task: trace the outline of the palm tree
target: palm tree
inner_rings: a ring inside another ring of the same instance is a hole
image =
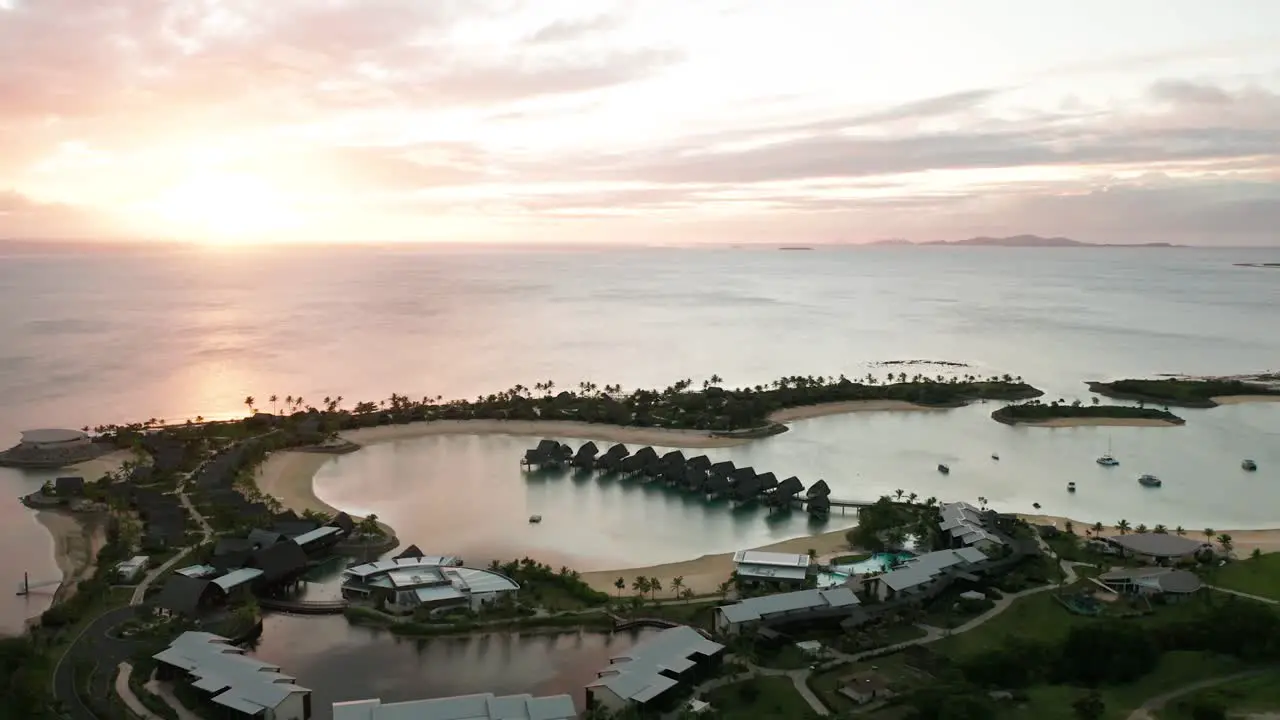
[[[918,499],[919,495],[913,492],[908,495],[908,502],[912,504]]]
[[[1069,520],[1067,520],[1064,525],[1064,531],[1071,535],[1075,535],[1075,530],[1073,522]]]
[[[269,400],[272,404],[273,414],[277,414],[277,407],[278,397],[275,393],[269,396]]]
[[[1153,533],[1160,534],[1168,534],[1168,529],[1165,525],[1161,524],[1157,524],[1152,530]]]
[[[1225,554],[1230,555],[1232,550],[1233,543],[1232,538],[1229,534],[1224,534],[1217,535],[1217,541],[1222,548]]]
[[[898,489],[894,491],[895,499],[900,500],[906,492],[902,489]]]
[[[817,550],[813,548],[808,548],[807,554],[811,562],[815,561],[818,555]]]
[[[1203,531],[1207,542],[1211,542],[1215,535],[1215,530],[1211,528],[1205,528]]]
[[[630,587],[637,592],[637,594],[642,595],[647,594],[650,588],[649,579],[646,577],[636,577]]]
[[[1119,534],[1124,535],[1128,533],[1130,526],[1126,519],[1122,519],[1116,523],[1116,527],[1119,532]]]
[[[732,580],[727,580],[717,585],[717,592],[721,597],[722,601],[726,598],[727,594],[732,587]]]
[[[626,585],[625,577],[618,577],[614,582],[614,586],[617,590],[616,597],[620,597],[621,591],[625,589]]]
[[[1174,532],[1178,536],[1185,536],[1186,530],[1180,525],[1175,528]]]
[[[1092,527],[1093,534],[1095,538],[1101,535],[1105,528],[1101,522],[1096,522]]]
[[[673,591],[673,595],[678,598],[680,596],[684,583],[683,576],[676,576],[671,581],[671,587]]]
[[[1262,552],[1260,548],[1255,547],[1250,554],[1250,558],[1255,561],[1260,560],[1262,556]]]
[[[649,589],[651,593],[651,599],[656,600],[656,592],[661,591],[663,588],[662,584],[658,578],[654,577],[649,578]]]
[[[252,415],[254,411],[255,398],[252,396],[247,396],[243,402],[246,405]]]
[[[988,502],[987,498],[983,496],[980,496],[977,498],[983,510],[985,510]]]
[[[1148,527],[1141,523],[1135,528],[1135,532],[1139,534],[1144,534],[1148,532]]]

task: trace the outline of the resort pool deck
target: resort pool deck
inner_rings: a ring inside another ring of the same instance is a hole
[[[915,556],[910,553],[877,553],[864,560],[851,564],[831,566],[831,572],[817,574],[817,588],[825,588],[841,585],[851,577],[857,575],[863,575],[874,572],[884,572],[896,565]]]

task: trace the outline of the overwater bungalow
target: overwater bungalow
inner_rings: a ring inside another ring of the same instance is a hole
[[[662,470],[661,478],[664,483],[671,485],[684,485],[686,474],[691,471],[684,462],[670,462],[665,464]]]
[[[769,495],[767,502],[771,505],[782,506],[791,504],[804,489],[803,483],[796,477],[792,476],[780,482]]]
[[[824,494],[810,498],[806,504],[807,510],[811,515],[821,517],[829,515],[831,505],[829,497]]]
[[[757,475],[753,467],[736,468],[729,478],[731,484],[735,486],[742,483],[753,481]]]
[[[756,478],[760,485],[760,493],[766,493],[770,492],[777,487],[778,483],[776,476],[773,472],[767,472],[757,476]]]
[[[626,475],[633,475],[642,471],[648,462],[648,458],[638,453],[623,457],[618,463],[617,468],[617,472]]]
[[[761,485],[758,476],[753,474],[748,478],[743,479],[737,482],[732,486],[731,497],[734,502],[739,503],[749,502],[758,498],[761,493]]]
[[[411,544],[410,546],[400,553],[396,555],[393,559],[410,558],[420,558],[424,556],[424,554],[416,544]]]
[[[730,478],[735,470],[735,464],[731,461],[724,461],[711,465],[708,469],[709,473],[713,475],[717,475],[726,479]]]
[[[731,492],[732,487],[728,479],[720,475],[714,474],[709,474],[703,486],[703,492],[710,497],[719,497],[727,495]]]
[[[702,492],[708,480],[709,476],[706,470],[697,468],[690,466],[686,466],[682,482],[682,486],[689,491]]]
[[[606,452],[595,459],[595,467],[604,472],[617,472],[623,459],[629,457],[629,450],[622,444],[616,444],[611,447]]]
[[[663,455],[661,459],[664,464],[685,464],[686,460],[683,453],[678,450],[673,450]]]
[[[711,460],[706,455],[700,455],[688,459],[686,462],[688,466],[705,472],[711,468],[712,464]]]
[[[589,441],[581,446],[573,457],[571,463],[574,467],[588,469],[594,467],[598,448],[594,442]]]
[[[806,494],[806,498],[813,499],[819,497],[825,497],[830,495],[830,489],[827,483],[822,479],[810,486]]]

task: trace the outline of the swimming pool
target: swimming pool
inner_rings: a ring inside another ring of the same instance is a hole
[[[862,575],[873,572],[884,572],[896,565],[915,556],[910,553],[877,553],[864,560],[850,564],[831,566],[831,572],[817,574],[817,587],[823,588],[841,585],[854,575]]]

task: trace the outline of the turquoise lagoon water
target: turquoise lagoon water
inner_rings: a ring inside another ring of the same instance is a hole
[[[817,584],[819,588],[833,587],[842,584],[851,577],[857,575],[863,575],[874,572],[884,572],[896,565],[914,556],[910,553],[877,553],[864,560],[855,563],[831,566],[831,572],[821,573],[817,576]]]

